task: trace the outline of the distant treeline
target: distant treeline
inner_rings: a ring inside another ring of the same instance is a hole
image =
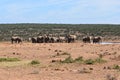
[[[109,39],[111,35],[112,37],[115,36],[120,37],[120,25],[116,25],[104,24],[34,24],[30,23],[32,24],[0,24],[0,41],[6,41],[10,40],[11,36],[18,36],[22,37],[27,40],[30,37],[38,36],[43,34],[47,34],[47,35],[49,34],[60,35],[62,36],[68,34],[74,34],[78,36],[78,39],[82,39],[80,38],[86,35],[91,36],[96,36],[109,37]]]

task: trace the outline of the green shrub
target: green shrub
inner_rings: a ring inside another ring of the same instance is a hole
[[[98,63],[104,63],[108,61],[101,59],[103,58],[90,59],[84,60],[82,56],[79,57],[74,59],[70,56],[69,55],[66,59],[65,57],[65,60],[59,62],[66,63],[71,63],[76,62],[86,64],[91,64],[89,65],[93,64]]]
[[[79,57],[74,60],[76,62],[83,62],[83,60],[84,62],[83,57]]]
[[[120,66],[118,65],[114,65],[113,68],[114,69],[120,70]]]
[[[64,63],[73,63],[74,61],[72,57],[70,56],[66,58],[66,59],[60,62]]]
[[[39,64],[41,63],[37,60],[32,60],[30,64],[34,65]]]
[[[96,60],[95,58],[95,63],[104,63],[108,61],[101,59],[103,58],[97,58]]]
[[[52,56],[53,57],[61,56],[64,55],[62,56],[66,55],[70,56],[70,53],[65,52],[61,53],[57,52],[57,54]]]
[[[70,53],[65,52],[60,55],[70,55]]]
[[[95,61],[91,59],[88,59],[83,62],[86,64],[90,64],[90,65],[95,63]]]
[[[20,61],[18,58],[0,58],[0,62],[11,62]]]

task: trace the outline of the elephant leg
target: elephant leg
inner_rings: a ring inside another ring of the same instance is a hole
[[[11,40],[12,45],[13,44],[13,40]]]
[[[15,43],[18,43],[17,39],[16,41],[15,39]]]
[[[20,40],[18,40],[18,45],[20,42]]]

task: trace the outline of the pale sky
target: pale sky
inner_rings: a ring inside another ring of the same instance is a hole
[[[0,23],[54,23],[71,24],[120,24],[120,0],[0,0]]]

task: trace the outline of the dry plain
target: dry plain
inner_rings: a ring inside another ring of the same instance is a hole
[[[20,44],[12,44],[9,42],[1,42],[0,45],[0,58],[16,58],[20,59],[20,61],[12,62],[0,62],[0,80],[112,80],[111,77],[114,80],[120,80],[120,69],[115,68],[116,66],[120,67],[120,44],[92,44],[79,42],[75,43],[45,43],[35,44],[27,42],[24,42]],[[101,63],[87,64],[83,62],[82,63],[78,61],[79,62],[66,63],[60,62],[63,61],[69,56],[71,56],[74,60],[79,57],[81,57],[85,60],[93,59],[93,60],[97,59],[101,57],[102,59],[106,61],[107,62]],[[32,65],[30,64],[32,60],[36,60],[40,62],[40,64],[34,65]]]

